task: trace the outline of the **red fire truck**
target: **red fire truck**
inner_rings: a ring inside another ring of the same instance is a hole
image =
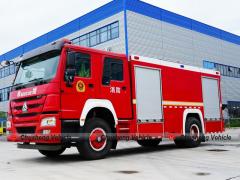
[[[20,63],[10,96],[7,126],[8,141],[18,142],[18,148],[35,149],[47,157],[54,157],[63,153],[66,148],[77,147],[81,156],[87,159],[99,159],[105,157],[111,149],[115,149],[119,140],[127,138],[135,140],[142,146],[157,146],[163,138],[173,139],[177,146],[184,147],[197,147],[204,139],[204,134],[224,131],[224,125],[221,108],[220,73],[216,71],[155,59],[133,55],[129,57],[125,55],[72,45],[67,39],[44,46],[24,55]]]

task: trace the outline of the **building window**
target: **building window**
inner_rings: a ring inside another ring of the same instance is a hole
[[[100,32],[100,40],[101,42],[105,42],[108,41],[109,37],[108,39],[108,27],[105,27],[101,29]]]
[[[10,68],[9,67],[11,66],[8,66],[4,68],[5,70],[5,77],[8,76],[9,76],[10,72]]]
[[[230,118],[239,118],[240,116],[240,102],[230,101],[228,103],[227,109],[228,107],[228,111]]]
[[[16,70],[17,69],[15,64],[11,64],[10,66],[0,68],[0,79],[6,77],[10,75],[15,74]]]
[[[76,43],[82,46],[89,47],[89,34],[82,36],[81,37],[77,39],[78,43]]]
[[[111,40],[115,39],[119,37],[119,23],[118,21],[113,23],[98,29],[89,33],[83,35],[79,37],[75,38],[71,40],[73,44],[74,44],[87,47],[93,47],[95,46]]]
[[[208,61],[203,61],[203,67],[207,69],[213,69],[219,71],[220,71],[221,75],[224,76],[232,77],[236,78],[240,78],[240,69],[239,67],[235,67],[227,65],[217,63]]]
[[[207,69],[215,69],[215,63],[207,61],[204,61],[203,63],[203,67]]]
[[[7,88],[0,89],[0,102],[8,101],[9,99],[10,94],[11,90],[11,87],[7,87]]]
[[[111,24],[111,31],[110,29],[111,35],[111,39],[114,39],[118,37],[119,35],[119,25],[115,23],[113,24]]]
[[[15,72],[15,65],[13,64],[11,65],[10,66],[10,74],[14,74]]]

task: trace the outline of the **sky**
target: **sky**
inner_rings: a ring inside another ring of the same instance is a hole
[[[1,41],[0,46],[0,54],[7,52],[31,40],[79,17],[111,1],[111,0],[57,0],[0,0],[0,37]],[[194,19],[230,32],[235,34],[240,35],[240,15],[239,10],[240,4],[240,0],[142,0],[146,2],[162,8],[188,17]]]

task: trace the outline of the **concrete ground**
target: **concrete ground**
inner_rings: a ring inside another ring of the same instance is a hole
[[[0,137],[0,179],[5,180],[17,179],[32,180],[54,180],[69,179],[94,180],[92,179],[115,180],[138,180],[143,179],[148,180],[152,179],[167,180],[207,179],[220,180],[240,180],[240,128],[233,130],[229,130],[225,133],[235,136],[235,139],[227,140],[222,142],[218,141],[214,141],[203,143],[200,147],[192,149],[178,149],[172,142],[168,141],[164,142],[156,148],[143,148],[139,146],[134,142],[121,142],[118,146],[118,150],[111,152],[106,159],[94,161],[85,161],[80,158],[75,148],[69,149],[61,156],[54,160],[44,157],[34,150],[21,150],[16,148],[16,144],[5,142]]]

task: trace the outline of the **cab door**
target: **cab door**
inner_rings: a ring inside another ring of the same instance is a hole
[[[128,62],[126,58],[112,57],[111,57],[106,56],[102,58],[102,81],[100,85],[101,93],[101,98],[110,100],[116,112],[118,118],[121,119],[131,119],[132,117],[131,93],[130,84],[129,70],[128,66]]]
[[[96,80],[96,75],[94,74],[96,66],[93,66],[94,62],[94,57],[95,55],[88,52],[83,51],[79,52],[75,51],[76,52],[71,52],[69,53],[74,53],[75,59],[75,64],[70,66],[66,65],[65,69],[65,73],[67,69],[71,69],[75,70],[75,72],[74,81],[69,85],[66,81],[65,79],[63,83],[61,83],[61,101],[62,119],[79,119],[83,108],[86,101],[91,98],[96,98],[98,95],[98,91]]]

